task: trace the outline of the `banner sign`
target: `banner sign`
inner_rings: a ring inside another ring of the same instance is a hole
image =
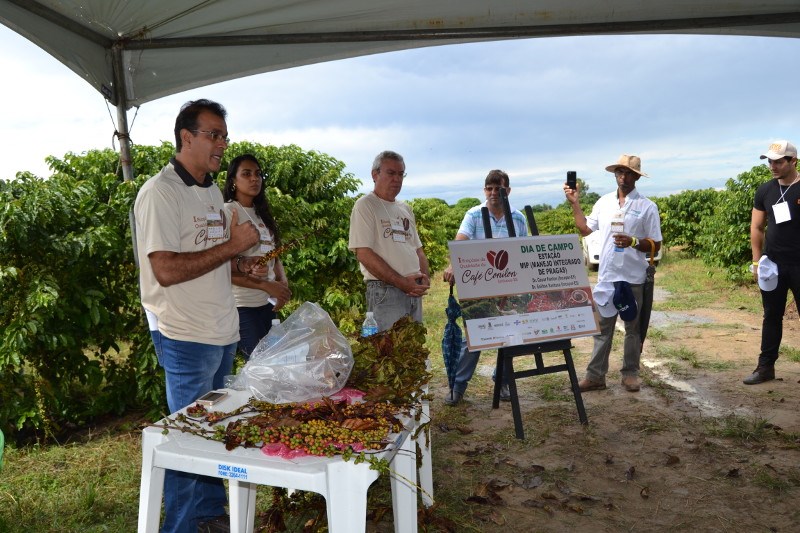
[[[584,264],[582,249],[577,234],[494,239],[450,241],[448,245],[460,303],[465,321],[467,342],[470,351],[534,343],[546,342],[597,334],[599,330],[594,310],[591,288]]]

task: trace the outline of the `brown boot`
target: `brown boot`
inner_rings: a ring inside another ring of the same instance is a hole
[[[623,376],[622,380],[622,384],[626,391],[631,392],[638,392],[640,389],[640,382],[638,376]]]
[[[758,366],[753,372],[752,374],[743,380],[743,383],[750,385],[754,384],[758,384],[769,381],[774,380],[775,378],[774,366]]]
[[[580,381],[578,385],[581,392],[585,392],[597,390],[602,390],[606,389],[606,385],[605,381],[596,381],[585,378]]]

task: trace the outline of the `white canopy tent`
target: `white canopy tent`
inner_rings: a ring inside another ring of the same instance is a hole
[[[161,97],[235,78],[319,62],[417,47],[489,40],[554,36],[641,33],[697,33],[800,37],[800,0],[609,0],[117,0],[0,0],[0,22],[38,45],[92,85],[116,106],[124,178],[130,179],[127,109]]]

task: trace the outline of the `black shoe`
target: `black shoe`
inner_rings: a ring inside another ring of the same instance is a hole
[[[448,406],[456,406],[462,401],[463,397],[463,393],[450,391],[444,400],[444,404]]]
[[[511,401],[511,395],[510,391],[509,386],[508,384],[503,384],[501,385],[500,394],[500,400],[508,402]]]
[[[757,384],[773,380],[775,379],[774,366],[758,366],[751,375],[744,379],[743,383],[748,385]]]
[[[230,533],[230,520],[228,514],[206,519],[199,522],[197,530],[198,533]]]

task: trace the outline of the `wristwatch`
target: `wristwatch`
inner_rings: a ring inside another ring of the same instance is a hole
[[[755,273],[759,263],[757,262],[753,262],[749,265],[749,269],[750,273]]]

